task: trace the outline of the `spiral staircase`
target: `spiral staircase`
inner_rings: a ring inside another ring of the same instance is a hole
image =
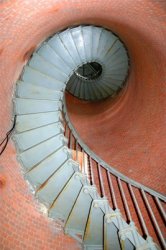
[[[123,87],[129,71],[129,63],[128,54],[124,45],[117,36],[110,31],[103,28],[88,25],[70,28],[56,34],[44,42],[34,53],[24,69],[20,79],[17,83],[14,100],[14,113],[16,117],[16,125],[13,137],[17,151],[17,157],[22,166],[25,178],[32,185],[36,198],[47,207],[49,217],[63,221],[65,233],[79,241],[83,249],[93,250],[144,249],[162,249],[166,247],[162,229],[149,202],[149,196],[155,201],[162,219],[165,219],[163,204],[166,200],[164,196],[126,177],[104,162],[97,156],[81,141],[80,137],[74,128],[68,116],[64,94],[66,90],[79,99],[91,101],[98,101],[110,97],[115,97]],[[135,195],[138,190],[141,194],[141,200],[145,205],[145,210],[149,213],[156,232],[156,237],[153,241],[147,224],[144,219],[144,212],[140,206],[140,201]],[[137,214],[136,219],[140,221],[142,232],[137,227],[131,215],[130,206],[131,201]],[[122,199],[123,207],[118,207],[118,199]],[[115,191],[114,178],[120,191]],[[130,197],[124,195],[129,189]],[[98,174],[98,179],[95,178],[95,170]],[[122,209],[126,214],[126,218],[123,217]],[[82,158],[82,162],[79,161],[79,154]],[[159,241],[155,243],[157,237]]]

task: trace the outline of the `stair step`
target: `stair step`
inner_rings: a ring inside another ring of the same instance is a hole
[[[14,99],[15,107],[15,112],[17,115],[30,114],[36,113],[51,112],[57,111],[62,107],[62,103],[61,101],[43,100],[26,99],[20,98],[16,98]]]
[[[81,96],[80,95],[80,94],[81,80],[79,79],[77,79],[77,83],[74,90],[73,94],[77,97]]]
[[[115,92],[111,86],[111,84],[109,85],[105,82],[102,87],[104,88],[108,96],[110,96],[114,94]]]
[[[64,44],[61,40],[58,34],[56,35],[48,41],[48,44],[52,47],[56,54],[60,55],[62,56],[64,61],[66,62],[64,63],[71,65],[74,70],[77,66],[74,61]]]
[[[70,79],[70,80],[67,85],[67,88],[66,88],[69,92],[74,93],[74,92],[79,80],[76,75],[73,75]]]
[[[122,244],[124,248],[124,249],[131,250],[135,250],[136,248],[127,238],[123,244]]]
[[[63,92],[61,91],[51,90],[47,88],[41,86],[37,86],[34,84],[29,83],[20,81],[18,82],[17,83],[16,96],[20,98],[34,99],[39,100],[58,100],[62,99],[63,95]]]
[[[114,91],[115,90],[111,89],[111,83],[112,85],[111,81],[112,80],[110,80],[106,77],[104,77],[100,82],[98,85],[100,86],[98,87],[104,88],[107,94],[109,91],[111,95]]]
[[[88,222],[87,223],[84,238],[84,243],[85,249],[100,249],[102,250],[104,246],[103,245],[104,240],[103,236],[104,224],[104,213],[100,206],[104,205],[103,204],[103,200],[93,200],[92,204],[91,205],[90,213],[88,218]]]
[[[14,136],[13,138],[19,148],[19,150],[23,151],[46,140],[52,137],[61,133],[63,133],[64,129],[61,123],[52,123],[54,124],[47,125],[43,127],[41,127],[22,133],[18,134],[14,134]]]
[[[90,186],[84,186],[81,191],[70,214],[65,226],[65,233],[67,233],[73,236],[74,235],[81,235],[83,238],[87,221],[89,214],[90,209],[92,201],[93,201],[92,197],[89,194],[90,191],[91,193],[91,189],[95,189]]]
[[[110,86],[113,90],[117,91],[119,88],[120,86],[121,88],[122,82],[121,80],[114,79],[109,77],[105,77],[105,85]]]
[[[117,69],[110,69],[109,75],[106,75],[111,78],[117,77],[121,79],[120,80],[124,81],[123,80],[126,74],[126,69],[125,68],[121,69],[123,68],[118,68],[117,66]]]
[[[60,91],[64,90],[65,86],[64,82],[60,81],[57,80],[53,78],[48,76],[49,75],[42,74],[42,73],[27,66],[26,66],[24,70],[24,72],[22,76],[22,80],[26,82],[30,82],[31,83],[40,86],[50,89],[58,91]]]
[[[120,68],[118,67],[125,68],[126,68],[127,71],[128,67],[128,59],[126,55],[124,58],[119,58],[119,57],[114,59],[113,61],[111,60],[110,59],[110,64],[109,65],[110,69],[116,69],[117,67]]]
[[[92,101],[96,100],[96,97],[92,88],[91,84],[87,84],[87,87],[88,91],[87,89],[88,95],[88,100],[92,100]]]
[[[106,58],[106,62],[110,62],[110,67],[114,66],[112,64],[119,62],[119,63],[125,60],[126,61],[128,61],[128,58],[126,50],[123,49],[125,48],[123,48],[121,43],[119,42],[121,41],[117,41],[114,47],[115,48],[111,50],[111,54],[107,54],[107,56],[103,59],[105,60]]]
[[[84,43],[85,53],[86,60],[87,62],[91,62],[92,60],[92,26],[84,26],[83,28],[82,26],[83,39]]]
[[[98,47],[98,54],[97,54],[101,61],[102,60],[103,60],[104,55],[110,51],[112,50],[112,48],[114,45],[117,39],[117,37],[113,35],[113,34],[108,31],[104,29],[103,29],[99,42],[100,43]]]
[[[99,83],[95,83],[91,85],[93,86],[92,87],[96,96],[98,100],[105,98],[105,94],[106,94],[104,90],[101,88],[100,87],[98,84]]]
[[[29,64],[30,67],[37,70],[38,71],[53,78],[54,78],[59,81],[65,82],[66,80],[66,74],[62,73],[64,72],[60,70],[52,64],[47,61],[37,53],[34,53],[32,58],[30,59]]]
[[[51,207],[53,203],[58,196],[63,190],[64,186],[66,189],[66,185],[69,181],[70,184],[70,180],[76,170],[78,170],[78,165],[76,165],[76,163],[69,159],[67,162],[60,167],[60,169],[53,174],[46,182],[44,186],[42,185],[40,189],[38,190],[36,194],[40,201],[44,203],[47,207]],[[64,204],[61,206],[61,210],[66,208],[64,208],[64,206],[68,207],[69,197],[66,201],[66,204]],[[77,188],[77,186],[74,187]]]
[[[79,97],[82,99],[84,99],[84,83],[81,79],[80,81],[80,86],[79,93]]]
[[[21,115],[17,115],[16,124],[15,129],[17,133],[23,132],[26,131],[40,127],[50,124],[58,122],[62,119],[62,115],[60,111],[55,111],[57,112],[41,113],[37,114]]]
[[[68,143],[67,142],[65,138],[62,134],[59,134],[55,136],[33,147],[27,150],[20,154],[19,155],[19,159],[23,165],[26,170],[30,170],[33,167],[38,164],[47,157],[63,146],[64,146]]]
[[[120,239],[118,234],[119,230],[117,227],[118,226],[114,224],[115,213],[114,213],[108,217],[109,216],[105,215],[104,224],[104,250],[113,250],[111,249],[121,250],[121,244]],[[127,249],[126,247],[125,249]]]
[[[112,78],[113,80],[119,80],[120,83],[122,83],[124,81],[124,75],[121,74],[115,74],[115,73],[112,73],[110,77],[110,81]],[[121,85],[121,84],[120,85]]]
[[[64,61],[62,57],[57,54],[56,53],[54,49],[50,46],[48,45],[50,44],[45,44],[37,51],[37,55],[38,54],[44,58],[45,60],[54,65],[57,69],[61,71],[65,74],[66,74],[67,78],[70,75],[72,68],[70,65],[71,64],[68,64]]]
[[[106,98],[106,97],[110,96],[115,92],[113,91],[115,90],[111,89],[111,86],[107,84],[106,83],[103,79],[102,82],[101,80],[99,87],[100,85],[100,89],[102,92],[102,96]]]
[[[92,60],[95,61],[96,61],[96,60],[98,57],[98,51],[100,40],[101,34],[102,36],[103,29],[98,27],[93,27],[92,32]]]
[[[88,83],[84,82],[84,99],[86,100],[90,100],[91,98],[91,93],[90,88],[91,90],[89,82]]]
[[[79,56],[77,48],[74,40],[73,39],[73,38],[70,32],[70,29],[67,30],[63,32],[59,33],[59,36],[64,45],[67,49],[74,61],[77,67],[80,67],[78,66],[82,65],[82,62],[80,56]]]
[[[65,163],[71,156],[71,154],[68,148],[64,146],[58,150],[49,157],[43,161],[34,168],[27,173],[26,174],[26,179],[31,183],[35,190],[37,189],[48,179],[61,167],[65,164]]]
[[[126,75],[126,71],[127,71],[126,67],[123,66],[125,65],[120,66],[122,65],[117,65],[116,68],[110,68],[110,75],[114,74],[123,75],[123,76]]]
[[[111,49],[107,51],[105,57],[104,55],[103,60],[106,62],[109,58],[112,62],[114,59],[115,58],[122,56],[123,59],[124,55],[123,53],[125,53],[124,50],[124,46],[123,48],[122,44],[119,39],[118,39],[111,48]]]
[[[70,33],[71,33],[76,46],[78,52],[81,59],[82,64],[84,64],[86,61],[85,50],[84,45],[84,41],[82,27],[80,27],[82,26],[70,29]]]
[[[76,172],[69,181],[55,201],[53,205],[49,211],[49,216],[54,219],[57,218],[65,222],[66,222],[70,212],[75,204],[75,202],[80,192],[83,185],[83,179],[81,176],[83,175],[78,172]]]

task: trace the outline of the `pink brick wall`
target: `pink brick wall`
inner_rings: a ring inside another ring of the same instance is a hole
[[[70,111],[72,118],[82,137],[92,149],[107,161],[126,174],[160,191],[164,191],[164,149],[165,145],[164,126],[165,120],[164,116],[165,110],[165,87],[166,77],[165,65],[166,53],[165,44],[166,32],[165,28],[166,22],[166,5],[165,1],[144,0],[140,1],[104,0],[60,0],[35,0],[31,1],[21,0],[1,1],[0,9],[1,13],[0,18],[0,127],[0,141],[4,138],[11,125],[12,109],[12,96],[14,87],[24,64],[37,45],[50,35],[63,28],[74,24],[87,23],[102,25],[111,29],[122,38],[129,50],[132,66],[127,90],[116,104],[107,101],[95,108],[91,105],[78,103],[79,110],[75,110],[72,104],[76,102],[70,99],[71,105]],[[0,159],[0,249],[12,250],[19,249],[59,249],[79,249],[78,243],[68,237],[63,235],[62,228],[54,222],[49,220],[38,211],[40,207],[33,198],[26,183],[23,179],[19,165],[16,160],[16,154],[13,146],[10,142],[6,151]],[[79,116],[78,112],[83,111],[85,115]],[[93,111],[101,111],[95,115]]]

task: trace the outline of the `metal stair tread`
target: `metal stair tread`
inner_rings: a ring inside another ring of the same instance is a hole
[[[67,31],[59,33],[59,36],[62,41],[64,45],[67,49],[74,61],[77,66],[78,68],[80,64],[81,66],[81,60],[77,50],[77,48],[75,44],[72,36],[70,32],[70,29],[67,30]],[[71,53],[72,50],[72,55]]]
[[[33,114],[19,115],[17,115],[16,122],[16,126],[15,128],[17,133],[26,131],[41,127],[47,125],[54,123],[58,123],[61,121],[62,117],[62,115],[60,111],[57,111],[53,112],[49,112]]]
[[[61,101],[51,100],[39,100],[33,99],[19,98],[15,98],[14,101],[15,113],[21,115],[28,114],[39,113],[50,112],[54,112],[60,110],[61,106],[62,106],[62,102]]]
[[[77,67],[77,66],[74,61],[72,57],[63,43],[58,34],[57,35],[51,38],[48,42],[48,43],[54,50],[58,55],[61,53],[63,54],[63,60],[68,64],[72,65],[74,69],[75,68]]]
[[[67,144],[63,135],[64,134],[59,134],[57,135],[52,137],[48,139],[43,142],[39,143],[39,144],[34,146],[19,154],[19,158],[20,162],[25,166],[23,167],[27,170],[31,170],[30,169],[38,164],[50,155],[56,151],[63,146]]]
[[[71,212],[66,222],[65,227],[65,233],[66,231],[69,235],[71,232],[72,236],[74,234],[78,234],[82,235],[83,238],[85,230],[85,229],[87,222],[88,217],[92,201],[93,201],[93,199],[90,195],[88,190],[93,188],[90,186],[86,186],[84,185],[79,194]]]
[[[62,58],[57,54],[56,53],[54,49],[47,43],[46,42],[43,46],[38,49],[36,53],[37,53],[47,61],[52,64],[58,69],[59,69],[59,70],[64,72],[66,74],[67,78],[68,76],[71,72],[71,70],[70,65],[66,64]],[[64,67],[65,68],[65,72],[64,71]]]
[[[65,146],[63,146],[43,161],[28,172],[27,172],[25,176],[26,178],[36,190],[45,182],[48,181],[49,178],[68,161],[69,162],[71,162],[71,154],[67,147]]]
[[[15,133],[13,137],[13,138],[17,145],[19,149],[19,150],[23,151],[46,140],[54,136],[55,135],[62,133],[64,130],[64,129],[61,124],[62,123],[51,123],[53,124],[46,125],[42,127],[36,128],[32,130],[17,134]]]
[[[24,70],[24,74],[22,76],[22,80],[26,82],[30,82],[37,85],[50,89],[62,91],[63,90],[65,86],[64,82],[60,81],[57,80],[51,77],[46,76],[48,75],[43,74],[38,71],[33,69],[28,66],[26,66]]]
[[[49,216],[52,218],[58,218],[65,222],[66,222],[67,218],[68,218],[69,214],[72,209],[79,194],[83,185],[82,181],[84,180],[80,177],[80,173],[79,172],[75,172],[71,178],[63,189],[59,196],[56,199],[51,207],[49,211]]]
[[[74,175],[75,171],[72,165],[70,160],[69,160],[63,164],[46,182],[44,186],[41,186],[41,188],[37,190],[36,196],[37,196],[39,200],[43,202],[47,207],[51,208],[56,198],[61,194],[68,183],[72,177]],[[61,210],[63,208],[62,206]]]
[[[57,68],[52,64],[47,61],[37,53],[34,53],[32,57],[29,62],[29,66],[34,69],[38,71],[43,74],[48,75],[50,77],[54,78],[59,81],[66,81],[66,76],[62,71]]]
[[[71,33],[77,49],[79,56],[81,58],[81,62],[83,65],[86,61],[85,50],[84,46],[84,42],[82,30],[82,29],[81,25],[80,27],[77,27],[70,29],[70,33]]]
[[[98,247],[102,249],[104,246],[103,230],[104,224],[104,213],[97,205],[97,204],[102,202],[102,200],[93,200],[92,204],[91,205],[90,211],[86,227],[83,242],[84,242],[84,246],[88,249],[88,247]]]
[[[63,95],[63,92],[61,91],[52,90],[41,86],[37,86],[34,84],[29,83],[21,81],[20,80],[17,84],[16,93],[16,97],[21,98],[28,99],[45,100],[61,100]]]

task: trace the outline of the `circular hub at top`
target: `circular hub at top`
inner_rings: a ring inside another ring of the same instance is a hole
[[[66,65],[64,68],[64,74],[69,76],[66,88],[68,92],[77,97],[84,100],[93,101],[101,100],[111,96],[114,96],[122,89],[128,74],[129,62],[127,51],[124,45],[118,37],[113,33],[105,28],[92,26],[77,26],[79,27],[68,28],[68,29],[58,33],[52,40],[51,46],[54,46],[59,56]]]
[[[88,63],[84,64],[78,68],[75,72],[75,73],[80,79],[90,81],[90,80],[94,80],[98,78],[102,73],[102,67],[99,63],[95,62],[90,62],[92,63]]]

